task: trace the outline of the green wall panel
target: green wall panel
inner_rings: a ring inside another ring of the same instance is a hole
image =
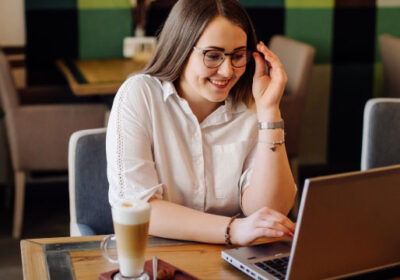
[[[78,5],[79,9],[101,9],[108,8],[106,9],[125,8],[131,8],[131,1],[129,0],[78,0]]]
[[[315,64],[324,64],[331,63],[333,23],[333,9],[286,9],[285,28],[285,35],[291,38],[299,40],[313,45],[316,49]]]
[[[333,8],[334,6],[335,0],[286,0],[286,7],[289,8]]]
[[[100,10],[93,9],[93,10],[86,9],[84,10],[79,10],[79,57],[83,59],[92,58],[113,58],[122,57],[123,49],[123,39],[128,36],[132,36],[133,22],[132,24],[131,9],[122,9]]]
[[[72,9],[76,9],[77,5],[77,0],[25,0],[25,9],[28,10],[59,10]]]

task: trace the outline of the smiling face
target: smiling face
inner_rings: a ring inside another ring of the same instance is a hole
[[[186,99],[194,112],[201,111],[207,111],[210,113],[218,107],[228,96],[230,91],[245,71],[247,67],[236,68],[231,65],[231,56],[227,56],[224,62],[218,68],[208,68],[203,61],[204,56],[202,52],[192,51],[183,70],[177,85],[177,89],[180,96]],[[247,36],[244,30],[227,19],[220,15],[209,22],[196,44],[196,47],[205,50],[221,50],[225,53],[231,53],[247,47]]]

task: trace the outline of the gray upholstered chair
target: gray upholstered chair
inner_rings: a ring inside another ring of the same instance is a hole
[[[400,162],[400,98],[373,98],[366,103],[364,111],[362,145],[361,168],[363,170],[390,165],[399,164]]]
[[[379,37],[380,50],[383,68],[384,82],[384,87],[385,97],[400,97],[400,42],[400,38],[388,34],[384,34]]]
[[[286,147],[292,171],[297,184],[298,182],[298,160],[300,145],[301,122],[309,83],[315,54],[315,48],[307,44],[280,35],[276,35],[271,38],[269,45],[270,48],[280,59],[287,75],[288,79],[284,95],[281,101],[281,110],[282,116],[285,121],[286,141]]]
[[[0,48],[0,96],[3,109],[5,113],[5,120],[7,137],[11,155],[12,164],[15,180],[15,195],[14,210],[13,233],[13,238],[19,238],[21,234],[23,219],[25,188],[25,183],[28,176],[31,171],[66,171],[68,167],[68,141],[71,134],[75,131],[89,128],[104,127],[104,122],[105,114],[108,109],[105,105],[97,104],[49,104],[21,105],[11,72],[9,62]]]
[[[91,129],[79,131],[72,134],[69,144],[69,185],[70,207],[70,232],[71,236],[80,236],[106,234],[113,233],[113,228],[110,205],[108,201],[108,188],[109,188],[106,169],[107,169],[105,144],[106,128],[100,129]]]

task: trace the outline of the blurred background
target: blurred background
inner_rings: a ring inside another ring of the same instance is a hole
[[[362,123],[364,105],[369,98],[384,96],[383,76],[378,37],[386,33],[400,37],[400,0],[240,0],[252,18],[259,39],[267,43],[273,35],[280,34],[312,45],[316,51],[301,127],[299,165],[299,186],[305,178],[320,175],[360,169]],[[0,0],[0,45],[9,60],[16,85],[19,90],[36,86],[55,86],[68,90],[67,81],[55,64],[56,59],[90,59],[123,58],[123,38],[133,36],[135,31],[135,7],[138,3],[134,0]],[[60,188],[43,187],[44,193],[55,198],[59,203],[44,206],[40,199],[28,204],[26,211],[37,211],[38,216],[26,214],[23,237],[40,236],[29,216],[47,217],[44,213],[54,210],[60,218],[49,219],[48,229],[40,223],[44,236],[68,235],[68,201],[67,182]],[[0,233],[5,236],[11,233],[12,205],[4,202],[10,195],[6,185],[12,185],[13,178],[3,114],[0,120],[0,173],[1,215],[4,219]],[[160,0],[149,3],[146,16],[145,33],[149,36],[156,36],[175,0]],[[35,96],[24,96],[26,101],[35,103]],[[27,185],[27,197],[36,195]],[[102,102],[94,97],[84,102]],[[63,96],[51,102],[65,102]],[[55,97],[43,95],[42,99],[54,99]],[[79,98],[74,98],[74,102],[80,102]]]
[[[362,111],[367,98],[383,96],[383,76],[377,38],[385,32],[400,37],[400,0],[241,0],[254,22],[259,39],[268,42],[272,35],[279,34],[308,43],[316,48],[316,53],[303,120],[301,137],[300,168],[325,165],[329,168],[358,168],[361,150]],[[10,58],[18,88],[41,84],[67,85],[65,79],[55,65],[55,60],[61,58],[114,58],[123,56],[123,38],[134,34],[135,23],[131,0],[24,0],[1,0],[0,5],[0,44]],[[146,34],[151,36],[156,35],[175,0],[166,1],[155,1],[150,4],[147,14]],[[5,165],[6,151],[3,142],[0,156],[2,165]],[[4,173],[5,168],[0,168],[0,172]]]

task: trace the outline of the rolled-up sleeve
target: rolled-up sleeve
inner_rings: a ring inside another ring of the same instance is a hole
[[[107,165],[107,173],[109,184],[109,200],[111,205],[122,199],[133,199],[148,200],[153,197],[162,199],[163,194],[163,188],[161,184],[156,170],[152,152],[152,130],[150,106],[149,105],[150,100],[146,99],[145,91],[151,90],[144,81],[132,77],[123,84],[115,97],[108,124],[106,143]]]

